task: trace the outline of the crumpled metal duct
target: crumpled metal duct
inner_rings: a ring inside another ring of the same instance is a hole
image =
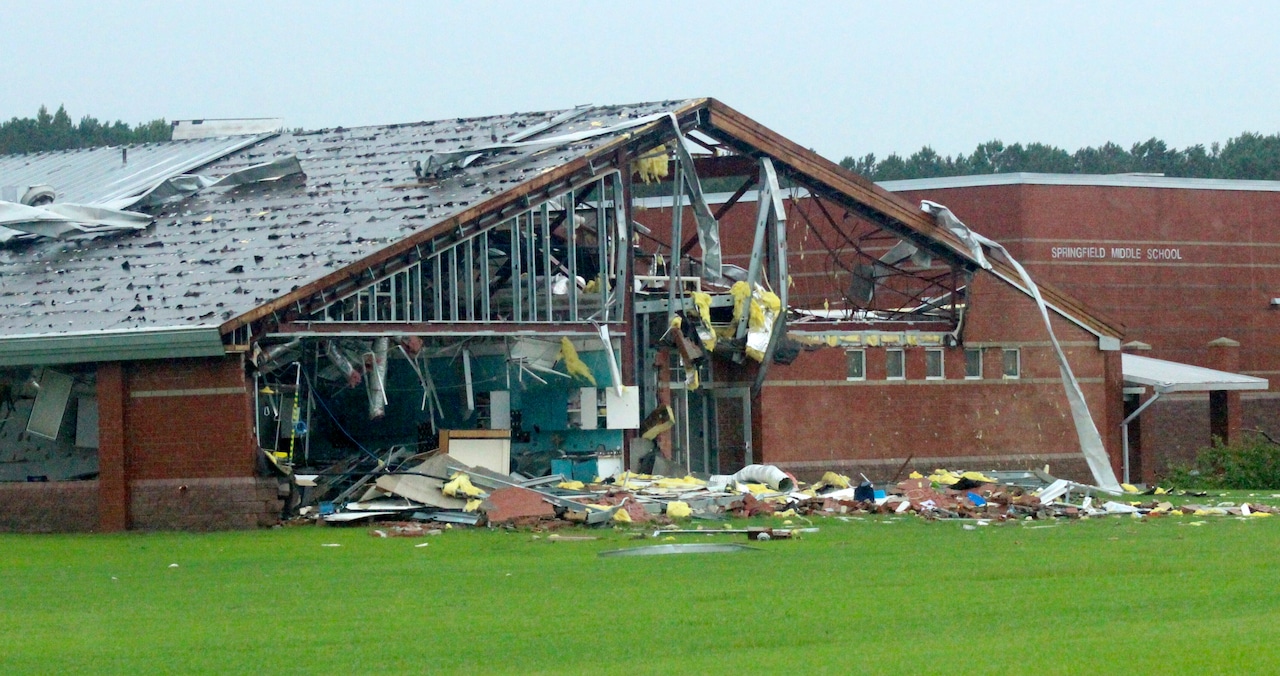
[[[736,481],[748,483],[762,483],[777,491],[788,493],[795,489],[795,483],[793,479],[776,466],[770,465],[752,464],[745,467],[731,476]]]
[[[372,352],[366,356],[366,372],[372,374],[367,383],[369,402],[369,420],[379,419],[385,416],[388,401],[386,391],[386,379],[388,367],[388,354],[390,342],[389,337],[384,336],[374,339]]]
[[[295,362],[301,355],[301,339],[296,338],[288,342],[270,346],[255,353],[255,364],[259,372],[265,374],[273,372],[288,364]]]
[[[354,367],[350,360],[341,350],[336,341],[332,340],[327,342],[325,350],[330,361],[346,379],[348,386],[353,387],[359,385],[362,381],[362,376],[359,370]]]

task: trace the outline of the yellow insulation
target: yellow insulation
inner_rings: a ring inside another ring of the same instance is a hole
[[[666,504],[666,514],[671,518],[690,518],[692,514],[691,508],[686,502],[680,501],[672,501]]]
[[[847,476],[836,473],[828,470],[823,476],[819,483],[824,486],[840,489],[846,489],[851,487],[851,479]]]
[[[699,292],[692,292],[691,297],[698,311],[703,326],[699,328],[699,335],[707,351],[713,351],[717,342],[716,335],[712,328],[710,314],[710,306],[712,298],[709,293]]]
[[[640,178],[646,184],[663,179],[669,175],[667,151],[666,146],[659,146],[632,162],[632,169]]]
[[[458,498],[474,498],[483,494],[482,490],[474,486],[471,482],[468,475],[462,473],[458,473],[453,476],[451,480],[443,486],[442,491],[446,496]]]
[[[574,377],[586,381],[595,386],[597,382],[589,367],[580,359],[571,341],[566,337],[562,337],[561,342],[560,359],[564,362],[567,372]]]
[[[780,298],[772,292],[763,290],[758,288],[752,299],[751,312],[749,319],[749,327],[758,329],[765,327],[766,319],[766,313],[770,313],[773,317],[777,316],[781,308]]]
[[[653,481],[652,486],[660,488],[687,489],[694,489],[707,485],[706,481],[688,475],[682,478],[673,477],[667,478],[658,478]]]
[[[738,281],[730,288],[730,293],[734,299],[734,307],[732,321],[735,327],[739,321],[751,296],[751,289],[745,281]]]
[[[779,297],[775,294],[757,286],[750,303],[750,312],[748,320],[748,333],[749,337],[745,350],[746,355],[758,362],[764,361],[764,349],[768,344],[768,335],[771,331],[773,323],[778,316],[781,309],[781,303]],[[753,334],[762,338],[762,340],[751,340]]]

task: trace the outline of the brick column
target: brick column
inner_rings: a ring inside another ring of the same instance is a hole
[[[98,530],[107,532],[128,530],[129,525],[129,481],[126,458],[125,422],[124,417],[126,392],[122,362],[109,362],[98,364],[96,377],[99,414],[99,463]]]
[[[1104,414],[1099,422],[1100,434],[1117,477],[1123,477],[1123,444],[1121,424],[1127,414],[1124,401],[1123,388],[1122,354],[1119,350],[1103,352],[1104,394]]]
[[[1228,444],[1241,440],[1241,407],[1239,391],[1211,391],[1210,396],[1210,424],[1211,438],[1215,437]],[[1239,342],[1223,337],[1208,343],[1209,351],[1209,367],[1217,370],[1235,373],[1239,371]]]

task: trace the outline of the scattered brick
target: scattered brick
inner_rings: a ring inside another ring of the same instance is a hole
[[[556,515],[554,507],[539,493],[521,487],[509,487],[493,491],[480,507],[491,525],[531,525],[543,519],[554,519]]]

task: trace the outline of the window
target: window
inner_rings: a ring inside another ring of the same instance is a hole
[[[846,352],[846,361],[847,367],[846,380],[865,380],[865,350],[851,350]]]
[[[967,348],[965,351],[965,379],[982,379],[982,350],[979,348]]]
[[[1020,377],[1020,352],[1018,348],[1003,349],[1003,377],[1012,379]]]
[[[891,380],[896,379],[905,379],[904,354],[903,349],[890,349],[886,351],[886,378]]]
[[[926,349],[925,355],[926,373],[926,379],[932,379],[936,380],[945,378],[944,369],[944,350],[934,348],[932,349]]]

